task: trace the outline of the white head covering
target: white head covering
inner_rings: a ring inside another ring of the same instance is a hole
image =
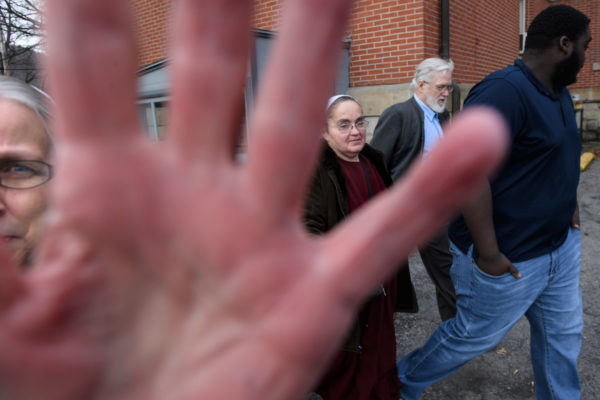
[[[345,97],[350,99],[360,104],[357,99],[352,96],[345,94],[337,94],[339,95],[335,95],[329,98],[327,105],[327,109],[337,100],[340,98]]]

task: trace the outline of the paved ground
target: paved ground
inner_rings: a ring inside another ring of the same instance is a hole
[[[535,389],[529,354],[529,326],[527,320],[523,318],[509,333],[494,351],[488,352],[469,363],[453,375],[427,389],[422,396],[422,400],[526,400],[535,399]],[[582,237],[582,252],[581,283],[584,311],[584,326],[582,350],[579,360],[579,367],[582,386],[582,400],[600,399],[600,154],[587,170],[582,173],[579,189],[579,197]],[[420,310],[418,314],[402,314],[396,320],[396,326],[399,356],[423,344],[440,322],[435,302],[434,289],[417,254],[410,259],[412,277],[416,287]],[[600,151],[600,142],[586,142],[583,149]]]

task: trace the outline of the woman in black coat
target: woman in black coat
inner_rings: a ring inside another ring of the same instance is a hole
[[[327,124],[323,131],[324,149],[307,198],[305,212],[305,222],[311,232],[318,234],[326,232],[380,192],[385,190],[392,183],[381,153],[366,144],[366,130],[368,123],[364,118],[361,106],[355,98],[344,94],[330,98],[327,111]],[[314,391],[325,400],[377,399],[386,400],[398,400],[400,383],[397,377],[395,337],[393,317],[394,311],[416,312],[416,299],[408,270],[405,265],[393,279],[374,288],[372,297],[361,308],[341,350],[334,358],[328,370]],[[350,247],[356,244],[348,243]]]

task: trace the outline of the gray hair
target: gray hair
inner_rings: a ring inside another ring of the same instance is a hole
[[[25,106],[35,113],[39,117],[42,122],[46,132],[51,139],[52,137],[50,127],[51,115],[48,108],[48,104],[52,102],[50,96],[40,89],[29,85],[17,79],[6,76],[0,76],[0,99],[4,99],[13,101]]]
[[[454,68],[454,64],[452,60],[446,60],[439,58],[427,58],[418,65],[415,71],[415,73],[410,85],[410,89],[413,91],[415,90],[419,81],[423,81],[430,82],[432,81],[436,72],[453,72]]]

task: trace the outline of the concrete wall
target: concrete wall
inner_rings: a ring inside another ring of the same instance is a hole
[[[413,94],[409,87],[410,83],[402,83],[404,84],[386,85],[360,86],[351,87],[348,92],[352,96],[356,97],[363,107],[363,113],[370,123],[367,132],[367,138],[370,140],[379,117],[386,108],[398,102],[402,102],[410,98]],[[460,99],[461,106],[466,96],[473,85],[470,84],[459,85]]]

